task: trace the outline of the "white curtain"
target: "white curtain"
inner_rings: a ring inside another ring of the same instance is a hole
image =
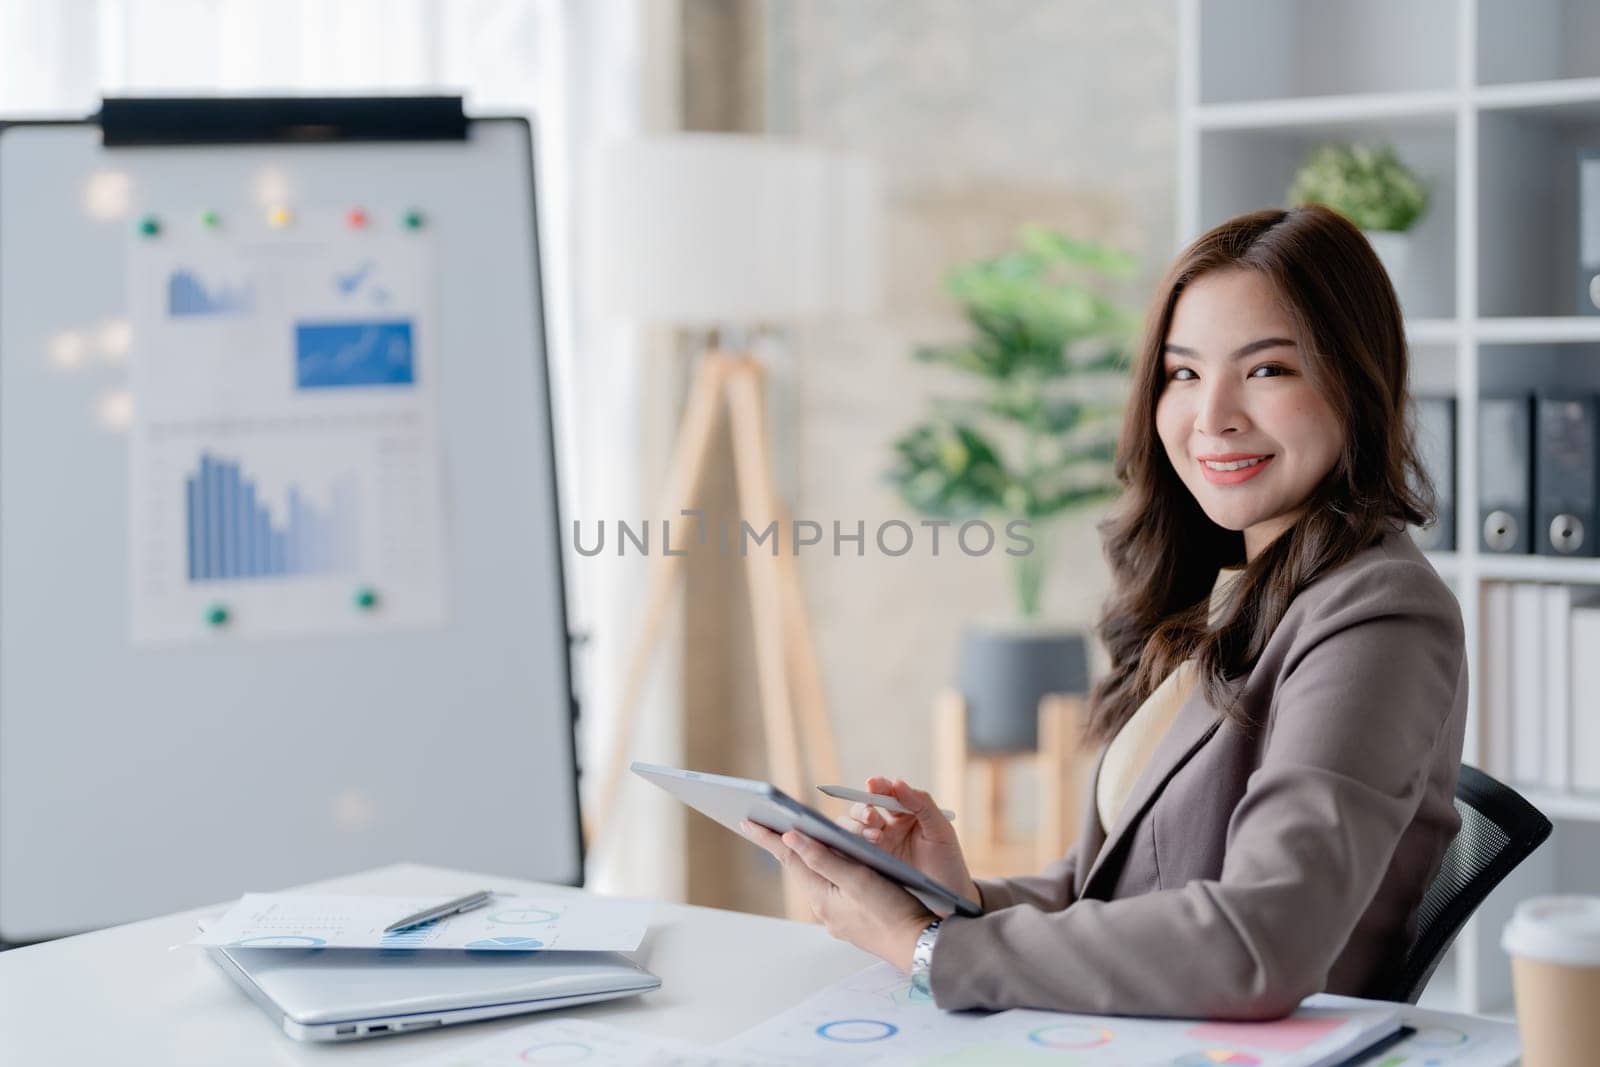
[[[95,111],[102,94],[242,92],[459,92],[471,111],[531,113],[537,117],[540,208],[552,363],[562,410],[572,412],[573,293],[569,195],[575,147],[566,71],[633,57],[573,56],[569,51],[586,43],[572,28],[574,11],[587,23],[600,11],[630,21],[632,2],[586,5],[580,0],[0,0],[0,116],[81,116]]]
[[[659,50],[673,42],[676,4],[641,0],[0,0],[0,118],[83,116],[95,111],[103,94],[386,92],[461,92],[471,114],[531,114],[535,118],[539,212],[557,436],[573,629],[592,636],[577,663],[587,714],[581,743],[591,791],[595,786],[640,587],[639,561],[574,558],[570,520],[640,516],[646,507],[643,457],[660,450],[664,407],[636,333],[596,320],[580,285],[582,194],[590,145],[674,121],[660,108],[677,97],[659,82],[675,65]],[[683,883],[676,814],[642,801],[633,789],[614,836],[591,854],[589,883],[603,889],[679,897]],[[653,757],[672,759],[677,745],[670,687],[654,687],[639,738]]]

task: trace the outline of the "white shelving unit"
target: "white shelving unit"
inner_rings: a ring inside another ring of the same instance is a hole
[[[1461,601],[1474,677],[1481,658],[1481,591],[1487,581],[1600,585],[1600,559],[1495,556],[1477,547],[1477,396],[1497,388],[1559,385],[1600,390],[1600,318],[1576,315],[1576,150],[1600,145],[1600,4],[1590,0],[1179,0],[1179,242],[1239,212],[1283,204],[1291,178],[1310,148],[1326,141],[1386,141],[1431,184],[1433,202],[1414,232],[1413,268],[1396,283],[1407,318],[1415,389],[1457,397],[1457,550],[1432,558]],[[1427,1002],[1463,1010],[1509,1012],[1510,968],[1498,945],[1499,932],[1518,898],[1553,891],[1600,892],[1600,795],[1523,790],[1557,825],[1552,840],[1518,869],[1471,920],[1427,993]],[[1478,760],[1476,692],[1472,692],[1466,759]]]

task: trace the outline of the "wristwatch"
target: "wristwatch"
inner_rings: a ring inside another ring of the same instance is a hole
[[[916,942],[913,955],[910,976],[912,989],[917,992],[931,996],[930,977],[932,957],[938,932],[943,920],[935,919],[924,928]]]

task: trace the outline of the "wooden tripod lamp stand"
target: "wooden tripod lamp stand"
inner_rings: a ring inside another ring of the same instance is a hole
[[[606,258],[597,271],[601,300],[616,317],[642,323],[714,330],[713,336],[748,336],[765,327],[858,314],[869,309],[877,295],[876,178],[866,164],[775,138],[726,134],[681,134],[613,144],[602,155],[592,227]],[[656,514],[680,526],[683,512],[693,510],[724,411],[729,417],[740,517],[758,536],[777,522],[777,540],[742,544],[747,576],[769,776],[776,786],[804,801],[817,780],[838,781],[838,756],[801,589],[792,526],[776,492],[764,370],[753,353],[716,341],[699,358]],[[613,742],[587,832],[592,842],[605,836],[627,768],[637,707],[680,580],[682,557],[661,553],[651,556],[646,605],[622,690]],[[801,918],[810,912],[791,895],[788,912]]]

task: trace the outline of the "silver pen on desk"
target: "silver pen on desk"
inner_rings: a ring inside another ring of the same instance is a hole
[[[403,918],[384,928],[384,934],[404,929],[450,915],[462,913],[486,905],[492,898],[493,894],[491,890],[483,889],[414,913]]]

